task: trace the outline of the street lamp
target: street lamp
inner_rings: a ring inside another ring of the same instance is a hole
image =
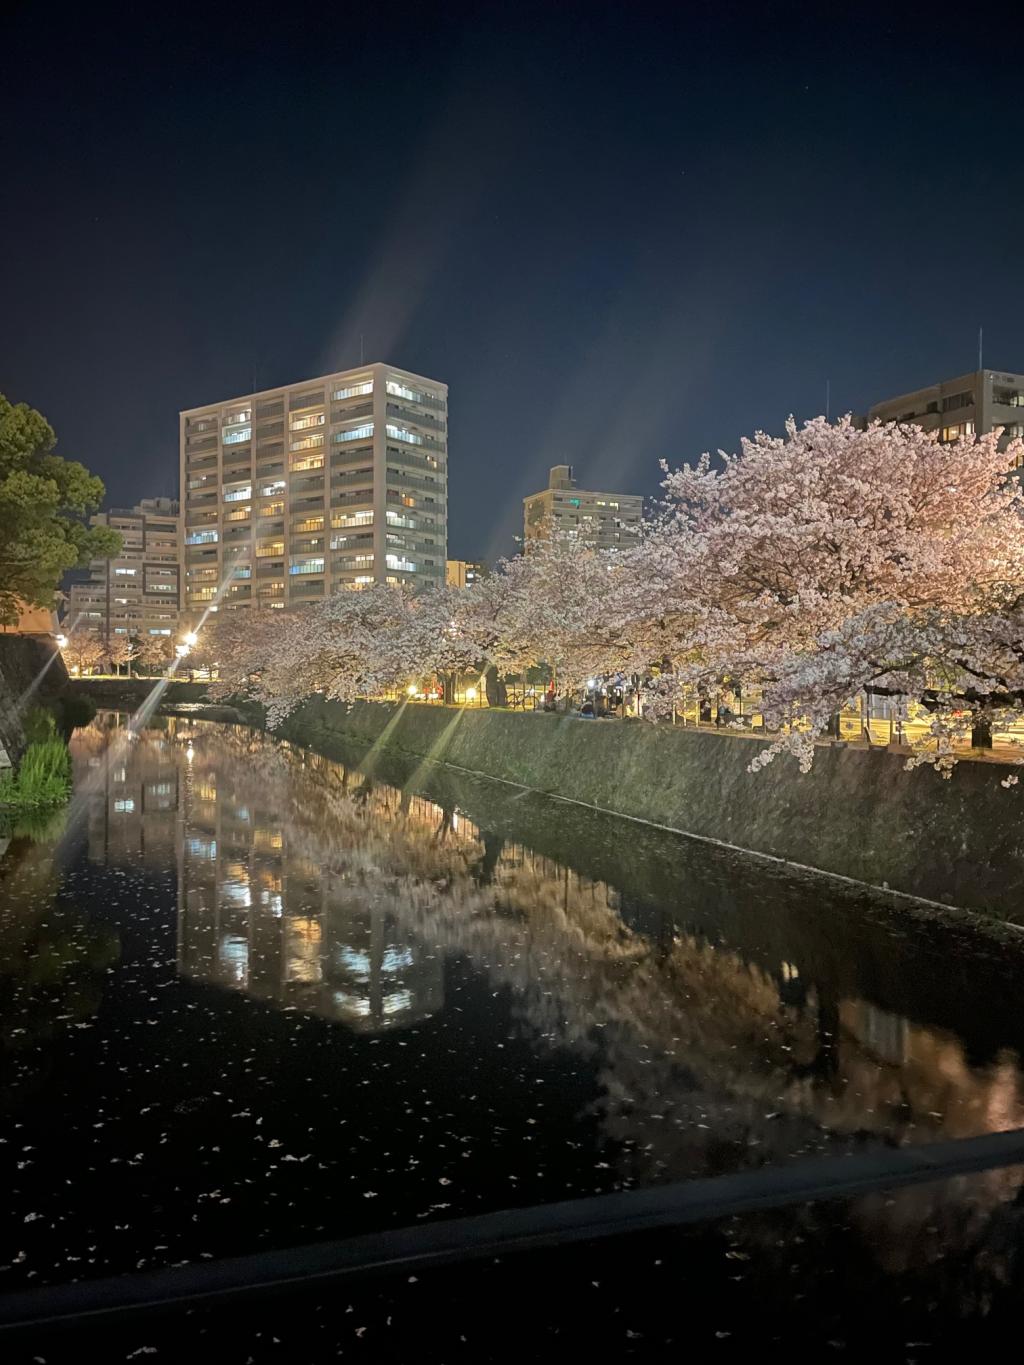
[[[59,649],[62,649],[66,647],[68,643],[68,637],[62,633],[56,636],[56,643]]]
[[[186,658],[190,652],[190,646],[186,643],[180,643],[175,646],[175,652],[179,658]]]
[[[418,690],[416,683],[410,683],[406,689],[407,695],[410,697],[416,697]]]
[[[184,644],[190,648],[195,646],[198,642],[198,634],[194,631],[188,631],[183,637]]]

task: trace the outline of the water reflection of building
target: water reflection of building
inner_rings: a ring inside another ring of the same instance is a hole
[[[162,871],[174,864],[179,793],[179,765],[174,736],[180,723],[169,717],[161,729],[147,733],[144,739],[128,742],[124,716],[112,716],[97,736],[97,744],[86,731],[75,738],[76,762],[86,768],[89,775],[86,789],[89,860],[117,865],[131,860]]]
[[[215,743],[217,732],[174,717],[158,718],[136,739],[126,739],[125,717],[105,717],[98,726],[76,737],[75,756],[87,802],[89,859],[112,865],[140,865],[178,871],[178,966],[181,974],[237,990],[284,1007],[293,1007],[370,1031],[411,1024],[436,1012],[443,1003],[443,963],[413,936],[401,930],[386,907],[374,903],[373,889],[324,867],[291,845],[289,824],[270,804],[274,792],[250,777],[241,760]]]
[[[179,970],[184,974],[370,1030],[421,1019],[443,1004],[443,956],[464,955],[496,985],[509,988],[514,1012],[531,1036],[601,1061],[602,1117],[608,1136],[632,1143],[636,1161],[679,1176],[703,1167],[701,1143],[788,1154],[826,1132],[840,1144],[872,1132],[902,1142],[966,1135],[1024,1123],[1024,1091],[1012,1027],[994,1029],[995,1046],[980,1054],[976,1018],[957,1015],[957,998],[916,989],[911,951],[896,971],[889,932],[851,914],[839,935],[817,914],[800,914],[792,888],[756,883],[750,893],[695,882],[671,905],[624,892],[525,846],[481,830],[462,812],[376,782],[325,758],[275,745],[247,730],[196,726],[192,746],[180,726],[147,735],[129,751],[123,775],[116,759],[95,815],[105,856],[150,854],[150,816],[159,832],[168,813],[158,803],[169,755],[178,763]],[[116,840],[106,829],[115,817],[127,827]]]
[[[178,848],[178,962],[181,973],[370,1031],[407,1025],[433,1014],[443,1003],[443,964],[412,936],[402,932],[386,909],[373,903],[373,889],[323,866],[292,845],[291,828],[223,756],[200,749],[195,754],[183,786],[181,832]]]

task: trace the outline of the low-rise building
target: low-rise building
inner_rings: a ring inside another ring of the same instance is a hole
[[[1003,443],[1024,434],[1024,375],[985,369],[980,370],[876,403],[869,410],[868,421],[913,423],[929,431],[937,432],[941,441],[952,441],[964,436],[989,434],[995,428],[1003,428]]]
[[[447,559],[446,564],[446,585],[460,588],[464,588],[489,575],[489,567],[483,561],[470,561],[454,559]]]
[[[642,499],[641,495],[583,490],[576,486],[571,465],[551,467],[547,489],[524,498],[524,541],[526,545],[556,530],[579,536],[603,549],[622,548],[634,544],[638,536],[642,515]]]

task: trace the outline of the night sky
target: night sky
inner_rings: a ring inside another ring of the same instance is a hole
[[[358,4],[193,7],[7,5],[3,36],[0,390],[41,409],[59,431],[61,453],[83,460],[106,480],[111,503],[177,492],[177,410],[355,365],[379,358],[450,384],[450,555],[490,557],[513,550],[523,495],[544,484],[549,463],[572,462],[582,484],[655,494],[661,457],[675,463],[823,409],[830,379],[832,415],[976,367],[978,326],[984,326],[986,365],[1024,371],[1024,126],[1019,34],[1010,9],[943,11],[942,6],[802,4],[397,4],[368,0]]]

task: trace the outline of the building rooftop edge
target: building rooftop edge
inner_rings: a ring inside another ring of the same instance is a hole
[[[179,410],[179,417],[217,407],[221,407],[247,399],[256,399],[294,389],[307,387],[338,378],[361,374],[371,371],[388,370],[398,375],[428,384],[448,392],[448,385],[444,382],[382,361],[378,361],[305,379],[301,379],[261,390],[254,390]]]

